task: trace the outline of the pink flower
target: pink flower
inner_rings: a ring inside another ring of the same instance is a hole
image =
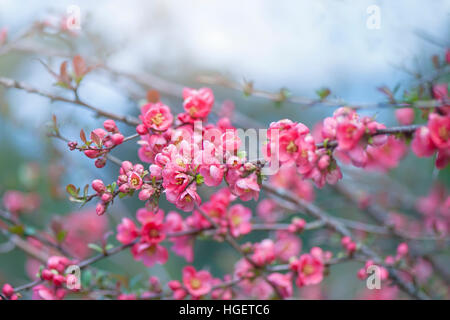
[[[41,284],[32,288],[33,292],[32,300],[62,300],[66,294],[66,290],[62,288],[55,288],[51,289],[42,284]]]
[[[268,264],[269,264],[275,260],[275,247],[274,242],[270,239],[264,239],[263,241],[254,245],[254,252],[252,256],[251,257],[253,261],[254,261],[256,265],[261,266]]]
[[[409,248],[407,243],[403,242],[404,243],[400,243],[397,248],[397,259],[399,259],[406,256],[408,254],[409,250]]]
[[[158,244],[165,239],[165,232],[163,231],[164,225],[159,221],[155,220],[151,220],[146,223],[143,226],[141,230],[141,241],[144,242],[148,243],[153,245]]]
[[[432,140],[430,135],[430,131],[428,127],[420,127],[415,131],[413,141],[412,139],[411,147],[413,151],[416,155],[418,157],[429,157],[435,152],[436,148]]]
[[[228,211],[227,215],[229,220],[230,232],[233,237],[238,237],[241,235],[247,234],[251,232],[252,226],[250,222],[252,215],[251,209],[247,208],[240,204],[236,204],[231,207]]]
[[[358,123],[354,123],[349,121],[344,121],[346,122],[338,123],[336,132],[336,136],[340,150],[350,150],[356,147],[360,140],[364,134],[365,130],[364,126]]]
[[[172,125],[173,121],[173,117],[170,111],[169,107],[159,102],[153,104],[151,103],[147,104],[142,107],[142,114],[140,118],[146,127],[158,131],[164,131],[168,129]]]
[[[214,104],[214,96],[212,90],[209,88],[201,88],[197,90],[189,88],[183,88],[183,100],[184,98],[183,106],[188,115],[193,118],[203,118],[207,117],[211,110]]]
[[[141,242],[136,244],[132,247],[131,251],[135,260],[141,261],[145,266],[150,267],[156,263],[163,264],[167,262],[168,258],[168,252],[166,248],[160,245],[154,244],[150,244],[145,242]]]
[[[396,138],[393,136],[389,136],[386,143],[384,145],[376,147],[374,146],[367,146],[367,163],[365,167],[367,169],[371,169],[385,172],[390,169],[397,167],[400,161],[405,155],[407,151],[407,147],[404,141]]]
[[[200,205],[201,201],[201,199],[196,190],[196,188],[195,184],[192,184],[186,188],[186,190],[181,193],[178,197],[175,203],[176,207],[186,212],[190,212],[194,209],[195,205]]]
[[[283,231],[279,231],[277,234],[277,239],[275,242],[275,253],[276,257],[282,261],[287,262],[293,257],[298,255],[300,253],[302,245],[301,241],[299,237],[288,232]]]
[[[128,184],[130,188],[138,190],[139,189],[140,189],[143,183],[143,181],[141,177],[137,172],[133,171],[129,171],[127,174],[128,178]]]
[[[52,256],[48,259],[47,263],[47,267],[50,269],[53,269],[57,271],[61,274],[65,272],[66,267],[70,264],[70,260],[68,258],[61,256]]]
[[[198,298],[209,293],[212,288],[211,281],[212,283],[212,278],[211,274],[207,271],[202,270],[197,272],[193,266],[187,266],[183,268],[183,276],[182,274],[183,283],[187,290],[194,298]]]
[[[414,114],[414,109],[412,108],[400,108],[395,110],[395,115],[397,119],[398,122],[402,125],[408,125],[412,123],[413,123],[415,115]]]
[[[64,217],[62,224],[62,228],[67,231],[63,244],[64,246],[71,254],[80,259],[86,258],[91,252],[91,250],[88,246],[89,243],[94,243],[101,240],[103,236],[108,229],[108,218],[105,216],[97,216],[92,209],[86,209],[86,210],[74,212]]]
[[[429,117],[428,127],[430,131],[430,137],[433,142],[437,148],[442,149],[450,149],[450,115],[445,116],[441,116],[433,112]]]
[[[224,170],[222,166],[217,164],[210,164],[206,165],[200,166],[199,173],[203,176],[205,184],[210,187],[217,186],[222,182],[224,174]]]
[[[275,223],[282,215],[282,210],[276,202],[272,199],[264,199],[260,201],[259,201],[256,209],[258,217],[265,222],[270,224],[271,223]]]
[[[302,254],[298,260],[291,263],[291,265],[297,273],[296,285],[300,287],[307,285],[312,285],[320,283],[323,279],[324,265],[322,260],[316,256],[312,254]]]
[[[239,196],[242,201],[248,201],[254,199],[254,200],[258,200],[260,190],[260,186],[257,182],[256,174],[252,174],[246,178],[241,178],[237,180],[235,186],[234,190],[236,195]]]
[[[10,213],[14,214],[23,213],[27,213],[31,212],[35,210],[39,207],[40,203],[40,199],[38,195],[34,193],[24,193],[19,191],[13,190],[9,190],[4,193],[3,199],[3,203],[5,207]]]
[[[292,278],[291,274],[272,273],[268,276],[268,280],[278,288],[278,293],[279,291],[282,297],[283,298],[288,298],[292,296],[293,290],[292,282]]]
[[[128,244],[132,242],[138,237],[139,233],[139,231],[135,224],[131,219],[127,218],[123,218],[121,223],[117,226],[117,237],[116,235],[117,240],[123,244]]]

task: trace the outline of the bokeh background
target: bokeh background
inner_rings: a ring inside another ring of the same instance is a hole
[[[331,90],[333,98],[340,98],[353,104],[382,102],[387,99],[376,88],[382,86],[397,87],[401,92],[417,83],[416,73],[427,75],[434,71],[430,56],[443,53],[450,45],[450,0],[348,1],[213,1],[201,0],[179,1],[60,1],[32,0],[26,1],[0,0],[0,28],[7,27],[10,40],[26,32],[36,20],[58,24],[70,4],[78,5],[81,11],[81,29],[73,35],[60,34],[35,35],[26,39],[21,50],[12,50],[0,56],[0,76],[23,80],[44,90],[65,94],[61,89],[53,86],[53,79],[38,60],[42,59],[55,69],[65,58],[51,53],[80,54],[89,61],[101,62],[116,70],[148,77],[148,87],[162,78],[176,84],[200,87],[199,75],[221,75],[238,82],[253,81],[255,87],[275,93],[285,87],[295,96],[317,97],[316,90],[326,87]],[[64,143],[46,137],[46,125],[55,114],[65,136],[76,138],[81,127],[87,132],[101,125],[101,119],[93,118],[91,112],[69,105],[19,91],[0,89],[0,196],[7,190],[33,191],[40,195],[41,204],[38,210],[23,218],[29,223],[45,229],[57,217],[62,218],[80,210],[78,205],[68,201],[63,189],[68,182],[82,187],[97,177],[110,182],[118,169],[111,163],[101,170],[95,168],[92,161],[77,152],[70,152]],[[256,97],[247,97],[238,91],[212,85],[219,105],[226,100],[233,101],[238,111],[266,125],[272,121],[288,117],[312,126],[335,109],[325,106],[306,107],[287,102],[280,104]],[[80,93],[84,100],[105,110],[136,115],[140,101],[145,99],[145,88],[123,77],[113,77],[101,70],[94,70],[83,82]],[[449,171],[438,172],[433,169],[433,159],[418,159],[410,153],[401,166],[388,174],[397,183],[396,188],[407,193],[411,201],[427,192],[436,181],[449,185]],[[167,265],[146,269],[126,252],[97,265],[125,277],[140,274],[133,283],[144,280],[151,274],[158,274],[163,280],[178,278],[184,261],[172,254]],[[365,285],[355,279],[358,266],[350,263],[335,268],[324,284],[327,288],[325,298],[355,298]],[[196,246],[196,267],[209,267],[215,276],[229,272],[238,257],[226,247],[200,240]],[[6,238],[0,235],[0,281],[21,284],[28,281],[26,257],[20,250],[11,250]],[[316,191],[316,202],[326,208],[333,208],[333,214],[363,219],[357,209],[348,206],[329,189]],[[111,230],[124,215],[132,215],[141,203],[136,199],[125,199],[115,203],[108,215]],[[381,29],[366,28],[367,7],[374,4],[381,8]],[[370,109],[362,112],[374,115],[388,126],[397,124],[391,108]],[[129,143],[113,153],[119,158],[137,161],[137,145]],[[182,102],[178,97],[162,93],[162,100],[179,111]],[[304,238],[304,248],[322,242],[324,234]],[[379,175],[369,176],[365,182],[383,188]],[[125,134],[133,134],[133,128],[120,126]],[[175,85],[171,89],[177,90],[182,87]],[[168,210],[175,208],[163,203]],[[203,189],[203,195],[212,191]]]

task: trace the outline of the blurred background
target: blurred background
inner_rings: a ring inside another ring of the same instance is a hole
[[[431,56],[437,54],[441,56],[450,45],[450,0],[347,1],[343,0],[299,1],[213,1],[209,0],[171,1],[92,1],[0,0],[0,29],[7,28],[9,42],[18,39],[11,48],[0,47],[0,76],[24,81],[40,89],[66,95],[64,90],[53,85],[54,80],[39,60],[57,70],[62,61],[79,54],[92,64],[107,65],[90,73],[83,82],[79,92],[82,99],[99,108],[117,113],[136,115],[149,87],[161,92],[162,101],[177,110],[182,108],[180,96],[183,85],[198,87],[206,85],[203,81],[220,76],[239,84],[252,83],[254,87],[265,91],[317,99],[317,90],[327,88],[331,90],[331,98],[354,104],[370,104],[386,102],[386,98],[377,88],[386,86],[402,92],[417,84],[417,73],[426,76],[435,73]],[[102,120],[93,117],[91,111],[17,90],[0,88],[0,196],[8,190],[37,193],[40,200],[39,208],[22,218],[28,223],[44,229],[55,219],[63,224],[80,210],[92,217],[86,224],[99,225],[89,203],[84,209],[68,201],[64,189],[69,182],[81,187],[98,177],[109,183],[118,169],[110,163],[102,170],[94,168],[93,161],[76,152],[70,152],[64,142],[46,138],[47,125],[55,114],[64,136],[77,140],[80,127],[87,132],[101,126]],[[307,106],[287,101],[280,103],[253,96],[219,85],[212,85],[218,105],[227,100],[234,102],[236,110],[266,127],[271,121],[288,118],[313,126],[319,120],[331,115],[335,108],[324,105]],[[448,169],[438,172],[434,170],[433,159],[419,159],[410,153],[401,166],[388,173],[389,184],[396,183],[397,190],[406,190],[411,199],[427,193],[434,183],[450,184]],[[125,252],[97,265],[125,277],[140,274],[132,283],[136,283],[153,273],[165,280],[179,277],[184,260],[171,254],[168,264],[147,269]],[[5,237],[0,234],[0,281],[21,284],[28,281],[36,267],[20,250],[12,250]],[[357,265],[347,264],[336,267],[325,282],[326,296],[317,287],[311,296],[327,298],[355,298],[365,285],[356,280]],[[209,266],[216,277],[231,271],[238,257],[226,247],[200,240],[195,249],[197,267]],[[316,202],[339,216],[360,217],[357,209],[348,206],[329,189],[316,191]],[[133,214],[142,203],[135,198],[118,201],[111,209],[102,230],[114,229],[121,217]],[[81,15],[80,31],[61,30],[62,19],[70,5],[78,5]],[[378,120],[389,126],[397,124],[392,108],[363,109],[362,114],[376,115]],[[118,158],[137,161],[137,146],[132,142],[113,152]],[[380,10],[380,29],[367,28],[367,7],[377,5]],[[303,238],[304,249],[321,242],[320,237]],[[45,32],[28,33],[37,21],[46,24]],[[382,189],[379,174],[367,178]],[[125,135],[133,134],[133,128],[118,125]],[[162,204],[165,209],[174,209],[172,205]],[[204,195],[212,190],[202,189]],[[263,235],[248,239],[256,240]]]

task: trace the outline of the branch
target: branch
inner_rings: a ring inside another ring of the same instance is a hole
[[[39,95],[48,98],[52,101],[59,101],[73,104],[81,106],[94,112],[96,116],[108,118],[123,122],[130,125],[135,126],[141,123],[136,118],[128,116],[123,115],[119,115],[106,111],[104,111],[82,101],[77,97],[75,99],[71,99],[61,96],[49,93],[42,90],[36,88],[26,83],[3,77],[0,77],[0,84],[6,88],[14,88],[26,91],[26,92]]]
[[[264,190],[281,198],[295,204],[300,210],[304,211],[311,216],[321,220],[325,223],[328,228],[338,233],[342,236],[347,236],[352,238],[352,235],[348,229],[340,222],[323,211],[318,207],[292,195],[288,192],[286,190],[276,189],[265,183],[261,186]],[[397,270],[389,266],[385,266],[389,272],[390,278],[404,291],[414,298],[422,300],[428,300],[429,297],[412,284],[407,282],[402,279]],[[382,259],[372,250],[366,246],[360,243],[357,247],[359,251],[374,261],[377,265],[383,265]]]

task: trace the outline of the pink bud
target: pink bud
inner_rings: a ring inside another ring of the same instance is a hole
[[[57,286],[61,286],[65,281],[65,277],[59,274],[56,275],[55,274],[52,280],[53,283]]]
[[[96,159],[95,164],[96,167],[98,168],[102,168],[106,165],[106,161],[107,161],[106,157],[102,158],[100,158]]]
[[[172,280],[168,282],[168,287],[172,290],[174,291],[181,288],[182,287],[180,282],[176,280]]]
[[[48,269],[43,269],[41,275],[42,279],[49,281],[53,279],[54,273],[52,272]]]
[[[385,263],[388,265],[392,265],[396,262],[395,261],[394,257],[389,255],[389,257],[388,255],[385,259]]]
[[[351,242],[351,238],[348,236],[344,236],[341,240],[341,245],[345,247]]]
[[[111,141],[112,141],[114,145],[118,145],[122,144],[124,140],[124,136],[122,134],[118,133],[117,133],[113,135],[112,134]]]
[[[141,201],[145,201],[149,199],[150,199],[154,192],[153,188],[151,189],[143,189],[140,191],[138,196]]]
[[[113,133],[118,131],[117,125],[116,124],[114,120],[110,119],[104,121],[103,125],[105,129],[106,130]]]
[[[123,193],[128,193],[130,190],[130,188],[128,184],[126,183],[124,184],[123,184],[119,187],[119,191]]]
[[[134,165],[133,170],[137,172],[138,174],[142,174],[143,173],[145,169],[144,169],[143,165],[139,164],[135,164],[137,165]]]
[[[102,203],[98,203],[96,206],[96,212],[98,216],[100,216],[104,214],[106,210],[106,208],[104,204]]]
[[[127,175],[120,175],[118,178],[118,184],[120,185],[128,182],[128,178]]]
[[[362,268],[360,269],[359,269],[357,273],[357,277],[361,280],[367,279],[366,278],[367,276],[366,269]]]
[[[84,153],[87,157],[92,159],[97,158],[100,154],[100,152],[96,150],[88,149],[90,150],[85,150]]]
[[[76,141],[69,141],[68,144],[69,148],[71,151],[75,150],[78,144]]]
[[[101,200],[105,203],[107,203],[111,201],[112,199],[112,194],[108,192],[107,193],[103,193],[101,197]]]
[[[407,243],[404,243],[404,242],[400,244],[399,245],[397,248],[397,253],[399,257],[403,257],[407,255],[409,250]]]
[[[122,164],[121,168],[123,169],[125,173],[133,169],[133,164],[129,161],[123,161]]]
[[[12,296],[14,293],[14,288],[9,284],[5,284],[2,289],[3,294],[8,297]]]
[[[105,192],[106,189],[104,184],[102,180],[98,179],[96,179],[92,181],[92,187],[96,192],[101,193]]]
[[[403,125],[407,125],[411,124],[414,120],[414,112],[413,108],[400,108],[395,110],[395,115],[397,119],[398,122]]]
[[[186,290],[182,289],[177,289],[179,290],[175,290],[174,295],[173,294],[174,299],[179,300],[181,300],[185,298],[187,294]]]
[[[147,127],[146,127],[142,124],[141,124],[136,127],[136,132],[140,135],[144,135],[148,133],[148,131]]]
[[[356,243],[351,241],[352,242],[350,242],[346,245],[346,249],[349,255],[350,254],[351,254],[356,251]]]

